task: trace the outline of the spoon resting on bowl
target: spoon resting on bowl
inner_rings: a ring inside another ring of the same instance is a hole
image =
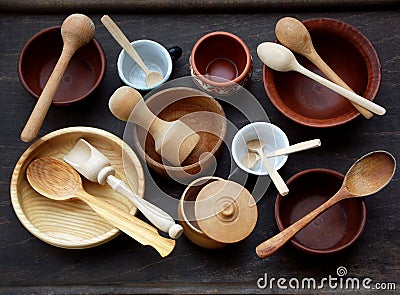
[[[377,192],[386,186],[390,181],[394,174],[396,166],[396,162],[393,156],[389,153],[385,151],[375,151],[365,155],[356,161],[350,168],[346,174],[342,185],[338,192],[324,203],[276,235],[260,244],[256,248],[256,253],[260,258],[264,258],[268,257],[274,253],[294,236],[302,229],[322,213],[340,201],[345,199],[368,196]]]
[[[144,72],[146,76],[146,83],[148,87],[153,87],[160,83],[163,79],[163,75],[157,71],[149,70],[137,52],[130,43],[127,38],[117,25],[108,15],[104,15],[101,19],[101,21],[106,28],[113,37],[126,52],[140,67]]]
[[[21,133],[21,140],[25,142],[30,142],[36,137],[41,127],[53,100],[55,94],[61,82],[63,76],[74,53],[81,47],[89,43],[94,37],[95,31],[95,27],[92,20],[84,14],[72,14],[65,19],[61,27],[61,34],[63,41],[63,48],[60,57],[49,78],[24,128]]]
[[[83,188],[81,178],[76,170],[66,163],[60,160],[52,158],[39,158],[30,163],[26,172],[28,181],[34,190],[45,197],[58,201],[62,201],[77,198],[88,204],[97,214],[116,227],[143,245],[148,245],[157,250],[162,257],[165,257],[171,253],[175,246],[175,240],[168,239],[160,236],[155,228],[115,206],[109,203],[87,193]]]
[[[284,17],[277,22],[275,32],[278,40],[289,49],[304,56],[309,60],[326,75],[329,80],[350,91],[354,92],[329,66],[319,55],[315,49],[312,42],[311,35],[303,23],[295,18],[289,17]],[[373,118],[373,113],[358,105],[352,102],[353,106],[357,109],[359,113],[368,119]]]
[[[283,196],[287,195],[289,192],[289,190],[287,186],[280,175],[273,166],[264,155],[263,148],[263,142],[257,139],[256,140],[252,140],[247,143],[247,147],[250,152],[252,152],[257,153],[263,162],[263,164],[267,171],[270,177],[280,194]]]
[[[387,112],[384,108],[369,100],[352,92],[314,73],[300,65],[291,51],[283,45],[271,42],[265,42],[258,45],[257,49],[257,53],[262,62],[267,66],[277,71],[285,72],[290,71],[295,71],[300,73],[323,85],[353,102],[378,115],[383,115]]]
[[[275,150],[275,151],[264,153],[264,157],[268,157],[267,158],[279,156],[286,155],[300,151],[301,151],[321,146],[321,142],[320,139],[316,139],[312,140],[306,141],[291,145],[290,146]],[[261,158],[257,153],[253,152],[249,152],[243,157],[241,161],[243,165],[249,169],[253,168],[258,161],[262,159]]]

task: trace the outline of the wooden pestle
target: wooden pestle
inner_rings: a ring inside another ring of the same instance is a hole
[[[129,121],[138,125],[146,129],[153,136],[155,143],[155,150],[166,160],[172,164],[178,166],[188,157],[198,143],[200,136],[188,126],[180,120],[169,122],[163,120],[154,115],[145,103],[140,93],[131,87],[126,86],[122,86],[114,92],[109,101],[109,106],[110,110],[114,116],[123,121]]]

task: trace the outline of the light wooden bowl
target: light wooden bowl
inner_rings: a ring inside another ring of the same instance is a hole
[[[80,200],[56,201],[45,198],[33,190],[27,180],[25,171],[30,162],[36,158],[45,157],[61,158],[70,151],[80,137],[85,139],[108,157],[112,165],[116,170],[116,176],[130,184],[132,189],[143,198],[145,184],[143,170],[140,162],[135,153],[115,135],[99,129],[87,127],[71,127],[52,132],[39,139],[26,150],[17,162],[12,175],[10,191],[12,204],[18,218],[28,231],[43,241],[52,245],[64,248],[73,248],[77,249],[93,247],[105,243],[119,234],[119,230],[108,223],[99,216],[87,205]],[[104,199],[116,206],[132,214],[136,214],[136,209],[130,201],[107,186],[103,186],[83,179],[83,184],[86,191],[91,194]]]
[[[205,172],[215,163],[214,158],[219,156],[220,148],[225,137],[227,128],[226,116],[222,107],[214,98],[201,91],[195,89],[184,87],[176,87],[163,90],[149,97],[146,101],[146,103],[150,110],[160,118],[166,121],[172,121],[180,119],[200,135],[200,140],[192,152],[180,166],[172,166],[164,163],[160,155],[155,151],[153,138],[146,130],[137,125],[135,144],[141,155],[145,154],[145,159],[148,165],[156,172],[162,176],[182,181],[191,180],[198,177],[201,174],[209,174]]]

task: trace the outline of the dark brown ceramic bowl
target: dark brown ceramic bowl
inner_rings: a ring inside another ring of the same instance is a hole
[[[363,198],[354,198],[341,201],[323,213],[298,233],[291,241],[295,247],[307,253],[323,255],[332,254],[340,251],[352,245],[360,236],[364,230],[366,223],[366,206]],[[296,221],[307,214],[333,196],[339,189],[344,179],[343,175],[332,170],[324,169],[310,169],[301,172],[290,178],[287,182],[290,192],[288,196],[282,197],[278,194],[275,204],[275,218],[279,229],[283,230]]]
[[[196,146],[186,159],[182,162],[181,166],[171,166],[164,162],[161,157],[155,150],[154,139],[146,130],[139,126],[136,127],[135,145],[139,150],[140,155],[144,154],[147,164],[157,173],[165,177],[181,181],[186,180],[191,180],[200,173],[212,168],[215,163],[215,159],[219,154],[221,146],[226,134],[227,126],[225,114],[221,105],[212,97],[199,90],[186,87],[174,87],[157,92],[146,99],[146,103],[150,110],[160,118],[166,121],[172,121],[180,119],[200,135],[200,139]]]
[[[95,91],[100,85],[105,74],[106,66],[106,58],[103,50],[99,43],[93,39],[90,43],[80,48],[73,56],[64,74],[58,89],[53,100],[53,105],[65,106],[79,101],[87,97]],[[61,35],[61,26],[46,29],[31,37],[24,46],[20,54],[18,62],[18,75],[21,83],[28,93],[35,98],[39,97],[60,56],[63,45],[63,41]]]
[[[356,93],[370,100],[374,99],[379,89],[381,78],[381,70],[379,58],[372,44],[363,34],[353,27],[337,20],[324,18],[302,21],[310,33],[315,49],[320,56]],[[284,115],[290,119],[300,124],[313,127],[330,127],[340,125],[350,121],[357,117],[359,113],[348,100],[305,76],[295,72],[278,72],[263,65],[263,79],[266,92],[274,106]],[[300,64],[318,74],[323,75],[321,71],[304,57],[296,53],[295,55]]]

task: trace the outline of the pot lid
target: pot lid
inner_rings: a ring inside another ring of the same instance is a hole
[[[216,241],[223,243],[234,243],[242,240],[248,236],[253,230],[257,221],[258,213],[256,203],[249,191],[241,185],[235,182],[227,180],[218,180],[207,184],[198,194],[195,204],[195,214],[198,225],[205,235]]]

